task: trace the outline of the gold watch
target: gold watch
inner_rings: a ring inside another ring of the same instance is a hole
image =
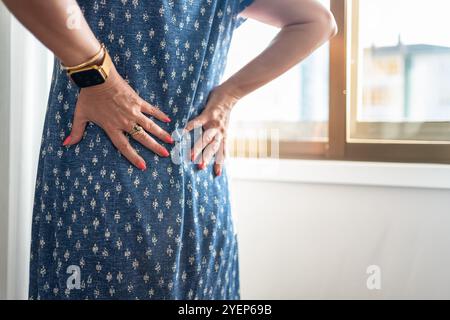
[[[104,44],[102,44],[100,49],[98,53],[87,61],[80,64],[76,66],[69,67],[61,65],[62,69],[66,71],[68,75],[71,79],[78,87],[83,88],[99,85],[105,82],[109,75],[110,71],[112,67],[112,61],[110,56],[108,53]],[[97,64],[95,62],[102,57],[103,56],[101,63]]]

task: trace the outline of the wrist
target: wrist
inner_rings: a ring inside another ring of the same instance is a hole
[[[223,101],[228,101],[227,105],[229,106],[230,110],[234,107],[234,106],[243,96],[238,87],[230,81],[227,81],[216,87],[215,92],[220,96],[220,100]]]
[[[83,88],[97,86],[106,83],[114,66],[111,58],[105,46],[106,45],[102,45],[100,51],[93,57],[89,60],[79,65],[70,67],[62,66],[63,68],[71,79],[78,87]]]
[[[96,95],[104,93],[109,91],[113,88],[117,86],[120,81],[124,81],[123,80],[121,76],[116,69],[114,65],[112,65],[109,74],[104,83],[97,85],[89,87],[81,88],[81,92],[82,91],[86,93],[95,93]]]
[[[88,67],[93,65],[99,61],[102,61],[105,55],[105,50],[103,45],[100,45],[100,48],[97,49],[95,53],[86,58],[81,60],[77,59],[72,60],[78,62],[76,63],[67,63],[67,60],[63,61],[61,59],[61,65],[62,69],[67,71],[81,69],[85,67]],[[73,53],[76,55],[77,53],[78,52]]]
[[[242,97],[246,96],[245,95],[239,87],[235,82],[235,81],[230,78],[218,86],[219,92],[220,91],[224,94],[232,98],[237,101],[239,101]]]
[[[81,48],[80,46],[70,48],[66,48],[65,51],[69,51],[70,53],[66,53],[60,57],[61,65],[64,66],[76,66],[81,64],[89,60],[97,55],[101,49],[101,44],[96,41],[95,43],[84,44]]]

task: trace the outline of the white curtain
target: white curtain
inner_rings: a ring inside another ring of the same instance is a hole
[[[1,150],[5,152],[0,159],[1,177],[5,178],[0,181],[1,201],[1,221],[7,223],[0,227],[2,245],[0,246],[2,263],[0,263],[0,297],[11,299],[26,299],[28,287],[28,269],[31,232],[31,221],[35,181],[43,124],[51,79],[53,57],[47,49],[40,43],[9,14],[4,6],[0,3],[1,48],[0,59],[5,62],[0,73],[1,83],[6,85],[1,92],[1,127],[7,128],[1,141]]]

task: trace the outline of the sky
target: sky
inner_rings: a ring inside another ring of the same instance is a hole
[[[361,40],[364,47],[374,44],[377,46],[385,46],[397,44],[399,34],[404,44],[429,44],[446,46],[450,46],[450,0],[360,0],[360,6]]]

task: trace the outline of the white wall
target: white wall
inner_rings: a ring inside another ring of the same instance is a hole
[[[3,210],[0,213],[0,300],[6,298],[7,274],[7,260],[3,258],[7,253],[8,247],[8,211],[3,208],[8,208],[9,186],[9,134],[10,128],[9,124],[10,112],[9,104],[10,92],[10,82],[9,78],[10,70],[10,20],[9,15],[2,3],[0,1],[0,145],[1,149],[0,156],[0,206]]]
[[[360,298],[450,298],[450,189],[400,188],[348,185],[338,185],[268,181],[240,178],[238,173],[233,182],[233,206],[240,242],[241,294],[244,299],[273,299]],[[381,266],[381,291],[369,291],[366,286],[366,268],[371,265]]]
[[[51,77],[51,68],[53,60],[47,49],[32,36],[16,19],[12,17],[0,1],[0,184],[0,241],[0,299],[22,299],[27,298],[29,254],[29,250],[31,234],[31,216],[35,181],[43,124]]]

